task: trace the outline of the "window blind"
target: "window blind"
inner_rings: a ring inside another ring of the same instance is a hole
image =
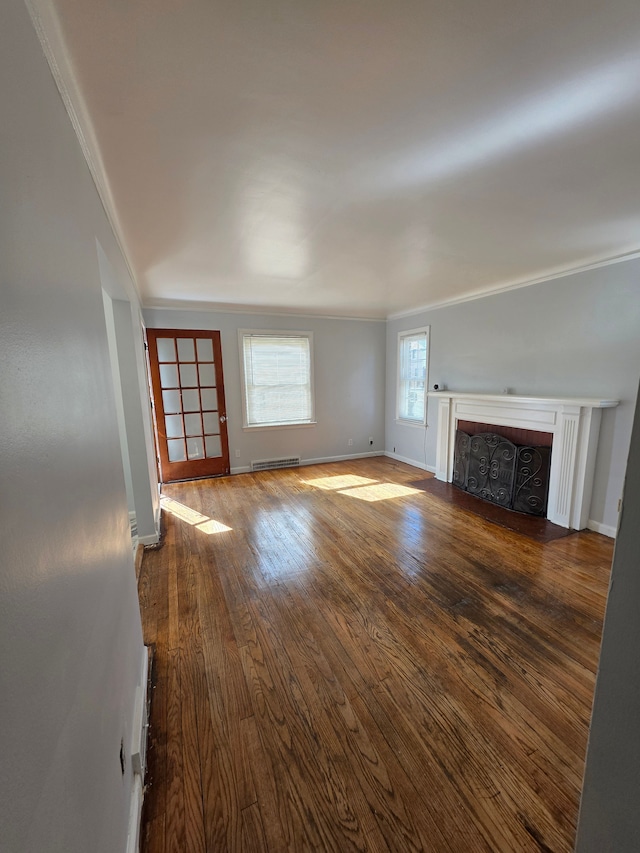
[[[309,335],[271,335],[245,334],[242,339],[243,345],[246,415],[246,425],[269,425],[307,423],[313,420],[313,407],[311,383],[311,349]]]

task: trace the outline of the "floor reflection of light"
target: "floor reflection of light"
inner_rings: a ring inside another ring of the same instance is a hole
[[[195,525],[197,529],[209,535],[224,532],[231,531],[231,528],[223,524],[212,519],[211,519],[200,524]]]
[[[160,501],[162,508],[181,520],[193,525],[208,521],[209,517],[200,513],[181,503],[173,499],[163,496]]]
[[[380,483],[375,485],[361,487],[339,491],[339,494],[370,502],[392,499],[418,494],[420,490],[392,483]]]
[[[166,496],[162,496],[160,501],[162,509],[166,511],[175,517],[195,527],[199,530],[209,535],[233,530],[231,528],[202,514],[179,502]]]
[[[328,477],[302,481],[304,484],[325,490],[334,490],[345,489],[351,487],[375,484],[376,480],[355,475],[338,475]]]
[[[257,564],[264,578],[270,580],[304,573],[318,562],[318,556],[315,549],[316,538],[315,529],[316,520],[314,514],[309,512],[298,503],[295,508],[290,506],[263,508],[257,509],[251,527],[251,535],[255,542],[259,544],[254,553]]]

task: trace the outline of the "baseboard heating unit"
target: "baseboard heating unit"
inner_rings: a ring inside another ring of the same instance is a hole
[[[276,469],[290,467],[295,467],[300,465],[300,457],[284,457],[265,460],[251,461],[251,471],[254,472],[271,469]]]

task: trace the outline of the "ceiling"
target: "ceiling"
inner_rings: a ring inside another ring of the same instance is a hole
[[[48,35],[76,104],[104,200],[121,241],[145,305],[214,303],[219,306],[344,316],[383,317],[528,282],[640,249],[640,4],[635,0],[439,0],[136,0],[54,0]]]

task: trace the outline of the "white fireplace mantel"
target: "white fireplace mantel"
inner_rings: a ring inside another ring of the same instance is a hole
[[[456,424],[461,420],[547,432],[553,435],[547,516],[550,521],[564,527],[580,530],[586,527],[589,513],[602,408],[616,407],[619,401],[587,398],[524,397],[507,394],[485,394],[438,391],[429,393],[429,397],[438,399],[439,404],[437,432],[436,477],[445,482],[452,482]]]

